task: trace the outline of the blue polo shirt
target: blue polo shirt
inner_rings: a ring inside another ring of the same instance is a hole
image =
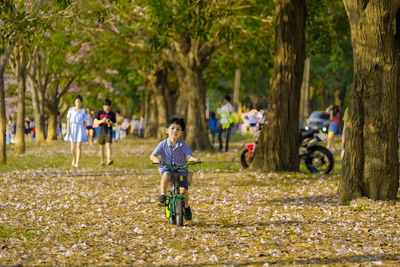
[[[152,153],[153,155],[157,156],[161,155],[161,161],[164,161],[173,166],[182,166],[186,164],[188,158],[192,157],[192,153],[188,145],[179,139],[175,147],[168,138],[159,143]],[[180,170],[180,173],[187,174],[189,168],[184,168],[186,169]],[[159,168],[160,173],[165,166],[161,164]]]

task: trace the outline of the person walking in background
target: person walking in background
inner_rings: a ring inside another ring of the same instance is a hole
[[[116,123],[114,129],[115,136],[114,137],[115,141],[117,142],[121,140],[121,128],[124,118],[120,113],[120,111],[118,110],[114,113],[116,113]]]
[[[79,167],[79,163],[81,152],[81,142],[88,142],[88,137],[86,133],[86,128],[88,117],[86,111],[82,106],[82,98],[79,94],[75,99],[75,106],[69,109],[67,116],[67,123],[65,140],[71,142],[72,166],[75,167]]]
[[[62,119],[59,112],[58,111],[57,118],[57,126],[56,131],[57,137],[58,135],[60,139],[58,140],[63,140],[63,136]]]
[[[97,140],[100,147],[100,151],[101,159],[100,166],[105,166],[105,150],[106,148],[107,165],[111,165],[113,162],[111,159],[111,151],[112,153],[111,147],[112,141],[113,127],[116,122],[116,117],[115,113],[111,109],[111,101],[107,98],[103,103],[103,110],[99,111],[95,117],[94,126],[99,128],[98,133]]]
[[[340,120],[340,114],[339,107],[336,105],[330,105],[326,110],[326,112],[330,114],[330,123],[328,133],[327,144],[327,148],[331,150],[334,154],[338,151],[336,145],[334,141],[334,136],[338,131],[339,124]]]
[[[121,139],[125,139],[127,137],[129,126],[130,126],[130,122],[128,118],[124,118],[124,119],[121,126]]]
[[[139,135],[139,122],[136,115],[134,115],[132,116],[131,127],[131,131],[133,135],[133,137],[138,137]]]
[[[6,132],[6,144],[10,144],[12,139],[12,120],[11,116],[9,116],[7,117]]]
[[[341,160],[343,160],[344,156],[345,146],[346,138],[345,133],[346,135],[346,126],[347,128],[346,122],[348,115],[348,108],[346,108],[344,112],[342,120],[343,120],[342,138],[341,151]]]
[[[143,115],[141,115],[139,122],[139,136],[140,138],[144,138],[144,134],[145,122]]]
[[[229,142],[231,131],[230,127],[231,117],[233,113],[233,107],[230,102],[232,98],[228,95],[224,97],[223,104],[218,113],[220,120],[219,118],[218,125],[218,130],[219,150],[221,151],[223,150],[222,139],[222,134],[226,132],[225,151],[226,152],[227,152],[229,148]]]
[[[88,121],[87,120],[86,131],[89,141],[89,144],[92,145],[93,145],[94,137],[94,130],[93,126],[94,116],[94,112],[88,108],[87,110],[86,108],[87,113]]]
[[[30,119],[29,117],[25,117],[24,124],[26,141],[31,141],[31,136]]]
[[[215,112],[211,112],[210,114],[209,127],[212,137],[212,143],[214,146],[215,136],[217,132],[217,125],[218,119],[216,118],[216,114]]]

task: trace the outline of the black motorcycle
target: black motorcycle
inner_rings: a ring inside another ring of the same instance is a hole
[[[319,129],[313,130],[309,130],[301,129],[299,134],[300,138],[299,156],[300,160],[304,161],[307,168],[311,173],[320,173],[327,174],[333,169],[334,163],[334,159],[333,155],[330,150],[318,144],[327,137]],[[261,123],[255,134],[255,143],[246,145],[246,147],[241,153],[241,163],[244,168],[248,168],[254,158],[254,154],[256,147],[259,134],[262,125]]]

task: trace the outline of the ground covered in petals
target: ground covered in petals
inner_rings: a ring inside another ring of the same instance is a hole
[[[40,146],[28,145],[26,156],[9,158],[9,167],[0,169],[0,265],[51,265],[70,266],[85,265],[118,266],[125,265],[162,266],[193,266],[216,265],[236,266],[257,265],[261,266],[294,264],[303,265],[400,265],[400,201],[373,201],[366,199],[354,200],[346,205],[339,205],[337,198],[337,189],[340,176],[340,161],[331,175],[311,175],[302,166],[301,173],[264,173],[240,169],[239,154],[242,141],[233,142],[231,153],[202,152],[195,155],[205,162],[192,168],[194,174],[193,185],[190,189],[193,220],[180,227],[168,224],[162,209],[156,203],[160,176],[147,157],[157,143],[155,140],[125,140],[114,144],[114,165],[106,167],[98,167],[97,146],[85,145],[80,168],[70,167],[69,145],[62,142]]]

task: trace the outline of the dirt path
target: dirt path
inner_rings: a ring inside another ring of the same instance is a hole
[[[203,153],[199,155],[206,163],[196,169],[191,194],[191,203],[194,219],[183,227],[170,226],[164,217],[162,209],[155,202],[158,192],[159,176],[155,168],[148,163],[146,157],[153,142],[135,143],[115,144],[116,165],[111,168],[95,168],[96,150],[87,153],[88,162],[83,164],[82,169],[60,168],[44,168],[33,170],[7,172],[0,175],[0,264],[45,265],[133,265],[156,266],[252,265],[319,264],[340,265],[344,263],[362,265],[391,265],[400,264],[400,233],[399,220],[400,202],[375,202],[365,199],[354,201],[347,206],[338,205],[336,193],[339,175],[319,176],[297,173],[260,173],[249,171],[238,171],[237,156],[229,171],[219,167],[227,166],[237,153],[223,154]],[[117,163],[136,157],[142,168],[123,168]],[[237,150],[241,146],[237,142],[232,148]]]

